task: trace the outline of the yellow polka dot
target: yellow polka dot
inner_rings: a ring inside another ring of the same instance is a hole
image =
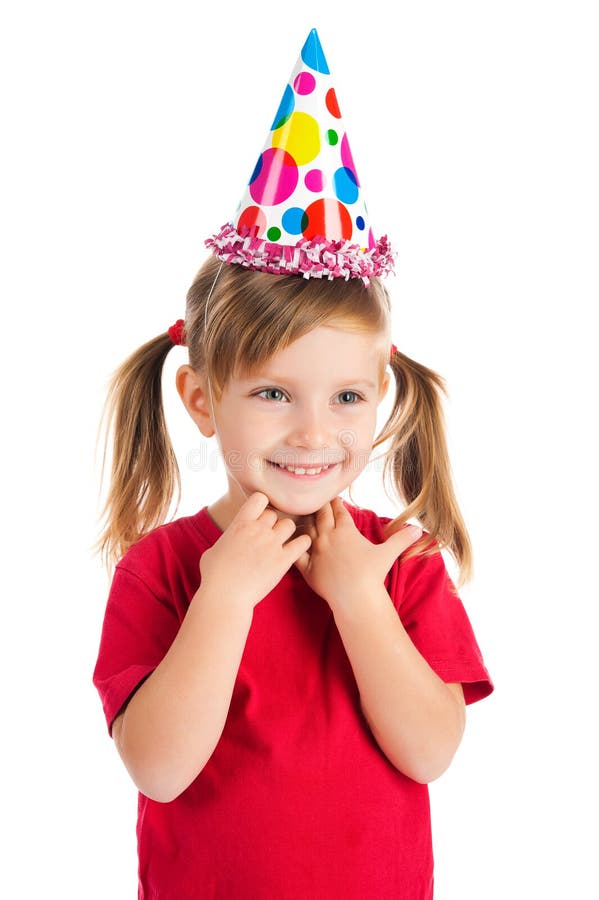
[[[318,123],[313,117],[303,112],[294,112],[283,126],[273,131],[272,144],[273,148],[282,149],[289,153],[298,165],[303,165],[314,160],[320,151],[320,135]]]

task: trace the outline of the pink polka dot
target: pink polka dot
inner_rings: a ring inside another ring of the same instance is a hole
[[[344,134],[341,144],[341,158],[343,166],[351,170],[355,178],[355,183],[359,186],[361,186],[355,169],[355,165],[353,159],[347,136],[347,134]]]
[[[303,95],[307,95],[313,92],[316,83],[314,77],[311,73],[303,71],[297,75],[294,81],[294,88],[297,94]]]
[[[289,198],[296,188],[298,180],[298,170],[295,161],[291,155],[282,149],[270,148],[263,152],[260,159],[261,165],[256,167],[256,174],[249,186],[250,195],[255,202],[265,206],[273,206],[283,202]]]
[[[313,192],[319,192],[323,190],[325,183],[325,178],[323,172],[318,169],[314,169],[306,173],[304,180],[305,185],[307,189]]]

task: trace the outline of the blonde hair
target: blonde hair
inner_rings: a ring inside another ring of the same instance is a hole
[[[209,378],[217,399],[231,377],[245,377],[268,359],[317,326],[326,325],[381,335],[389,334],[390,300],[381,280],[373,278],[367,288],[360,279],[306,279],[293,275],[273,275],[222,263],[210,256],[198,272],[186,296],[185,333],[191,367]],[[180,472],[166,427],[162,401],[161,377],[164,361],[173,344],[167,332],[144,344],[124,361],[112,375],[102,416],[106,421],[105,451],[113,427],[113,449],[110,487],[102,514],[106,524],[95,547],[110,568],[132,544],[165,520],[176,490],[180,499]],[[442,377],[397,351],[389,362],[396,381],[395,403],[380,435],[374,440],[373,449],[390,439],[384,458],[383,481],[406,507],[394,521],[398,526],[415,517],[430,534],[413,545],[405,556],[438,552],[434,542],[450,551],[460,567],[460,585],[470,577],[472,557],[470,541],[453,490],[440,394],[446,392]],[[380,361],[379,382],[383,377],[388,359],[385,352]]]

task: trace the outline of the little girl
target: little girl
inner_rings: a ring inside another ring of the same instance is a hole
[[[453,493],[442,420],[439,375],[403,355],[391,342],[389,297],[379,277],[388,266],[388,246],[383,238],[368,249],[352,243],[325,213],[317,234],[306,233],[314,213],[303,208],[302,239],[291,242],[280,232],[294,198],[274,225],[264,220],[278,203],[241,210],[208,244],[214,249],[188,292],[185,319],[135,352],[115,373],[109,397],[114,449],[106,527],[99,543],[107,559],[116,561],[94,678],[117,749],[140,792],[138,811],[139,897],[175,900],[430,900],[434,894],[428,783],[447,769],[463,735],[466,705],[487,696],[493,688],[463,606],[446,571],[440,547],[452,552],[465,580],[471,563],[470,542]],[[228,492],[195,514],[163,524],[179,474],[164,422],[161,395],[162,364],[174,343],[187,345],[190,364],[179,367],[175,387],[202,435],[217,437],[227,470]],[[406,507],[393,521],[339,498],[366,466],[373,448],[389,440],[385,471]],[[295,101],[329,73],[316,32],[311,33],[290,81]],[[278,164],[267,153],[288,123],[296,161],[306,141],[293,137],[295,105],[281,126],[281,106],[259,169]],[[395,403],[382,434],[375,438],[377,408],[391,384],[390,368],[395,380]],[[427,530],[405,523],[418,519]]]

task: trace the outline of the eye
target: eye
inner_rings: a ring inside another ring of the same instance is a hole
[[[358,394],[354,391],[344,391],[337,396],[340,398],[345,398],[341,401],[341,405],[354,405],[363,400],[363,398]]]
[[[285,396],[281,390],[277,388],[269,388],[258,392],[255,396],[261,397],[265,394],[271,394],[269,395],[277,394],[281,396],[274,397],[270,396],[265,398],[266,399],[281,400]]]

